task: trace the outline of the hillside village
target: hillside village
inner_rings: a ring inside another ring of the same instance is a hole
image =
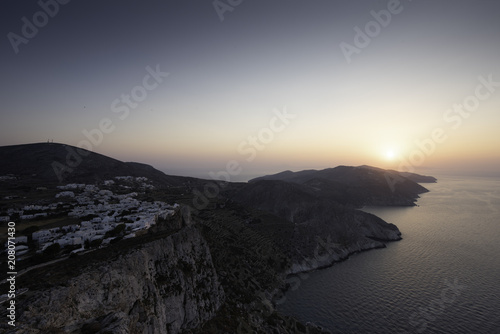
[[[25,221],[47,219],[63,212],[67,212],[67,216],[81,221],[80,223],[53,228],[40,230],[32,232],[30,240],[27,236],[16,235],[16,252],[19,261],[22,256],[33,250],[28,247],[28,241],[31,241],[30,245],[38,254],[44,251],[50,246],[58,244],[58,248],[71,247],[73,254],[92,247],[104,247],[108,244],[120,239],[132,238],[144,232],[157,222],[159,218],[163,219],[173,214],[178,207],[178,204],[170,205],[164,202],[157,201],[151,202],[138,199],[139,193],[155,188],[146,177],[118,176],[111,180],[107,180],[98,185],[88,184],[69,184],[57,187],[57,192],[52,203],[43,205],[37,204],[26,205],[21,208],[10,208],[7,212],[7,216],[0,217],[0,221],[5,222],[15,217]]]

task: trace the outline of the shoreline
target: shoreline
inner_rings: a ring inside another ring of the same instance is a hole
[[[357,249],[353,249],[345,248],[340,256],[336,257],[332,257],[329,259],[329,263],[322,264],[314,267],[312,265],[310,268],[296,271],[293,270],[294,265],[301,265],[297,264],[293,264],[292,268],[283,273],[285,277],[285,280],[305,274],[319,270],[327,269],[332,267],[336,264],[349,260],[353,255],[366,252],[371,250],[387,248],[386,242],[398,242],[404,239],[400,236],[399,239],[373,240],[378,243],[370,246]],[[273,297],[271,301],[276,305],[276,290],[280,290],[283,297],[290,287],[289,282],[282,288],[278,288],[271,292],[271,294]],[[308,262],[318,261],[316,260],[304,259]]]

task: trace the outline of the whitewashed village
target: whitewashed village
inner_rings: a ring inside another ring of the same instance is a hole
[[[24,221],[50,218],[56,211],[67,210],[67,216],[80,220],[79,224],[69,225],[36,231],[31,234],[31,240],[26,236],[16,235],[16,253],[18,261],[26,257],[28,252],[33,255],[33,246],[37,254],[43,252],[48,248],[54,245],[61,249],[67,247],[72,249],[71,253],[77,253],[91,249],[106,247],[110,243],[119,239],[132,238],[145,232],[160,219],[165,219],[169,216],[174,214],[179,204],[170,205],[164,202],[157,201],[151,202],[138,200],[138,191],[155,188],[146,177],[118,176],[97,185],[83,184],[70,184],[57,186],[58,191],[54,198],[54,202],[46,205],[26,205],[22,208],[9,209],[6,216],[0,216],[0,222],[8,222],[14,215]],[[115,193],[111,189],[119,189],[120,194]],[[29,240],[31,248],[27,244]]]

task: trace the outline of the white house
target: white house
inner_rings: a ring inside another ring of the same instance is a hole
[[[66,197],[74,198],[75,196],[74,192],[70,191],[64,191],[62,192],[61,192],[55,195],[55,198]]]
[[[63,247],[71,245],[78,245],[82,244],[82,239],[83,238],[72,235],[70,236],[66,235],[54,241],[58,243],[59,243],[61,247]]]
[[[113,196],[113,192],[112,192],[109,190],[101,190],[97,193],[101,196]]]
[[[16,243],[17,244],[26,244],[28,241],[28,237],[26,236],[17,236],[15,237]]]
[[[68,184],[63,186],[59,186],[55,187],[58,189],[65,190],[70,190],[83,189],[85,186],[85,184]]]
[[[33,240],[41,244],[41,243],[45,243],[53,238],[53,234],[51,231],[47,230],[41,230],[39,231],[33,232],[32,236]]]

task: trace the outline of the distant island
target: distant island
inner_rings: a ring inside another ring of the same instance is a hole
[[[274,306],[284,301],[284,291],[294,285],[293,275],[330,266],[354,253],[385,246],[387,242],[402,239],[398,227],[359,209],[366,205],[413,206],[421,194],[429,191],[418,183],[437,182],[433,177],[366,166],[340,166],[322,170],[288,171],[260,177],[243,183],[167,175],[145,164],[125,162],[56,142],[0,147],[0,231],[6,237],[8,221],[15,222],[17,263],[16,330],[4,326],[7,332],[54,333],[243,333],[254,330],[259,332],[324,333],[329,332],[313,324],[306,324],[278,312]],[[8,295],[0,299],[4,318],[9,301]],[[2,256],[2,273],[8,273],[5,250]],[[7,276],[1,277],[1,291],[8,291]]]

